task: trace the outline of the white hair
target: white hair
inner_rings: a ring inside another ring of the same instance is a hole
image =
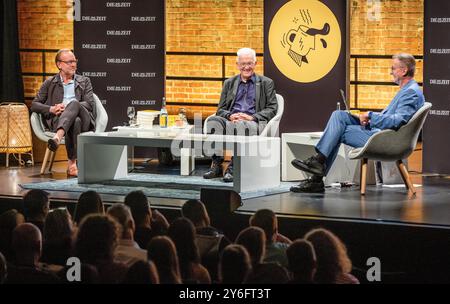
[[[256,54],[255,50],[254,50],[250,48],[242,48],[237,51],[237,58],[236,60],[238,63],[239,57],[246,55],[251,55],[255,63],[256,61]]]

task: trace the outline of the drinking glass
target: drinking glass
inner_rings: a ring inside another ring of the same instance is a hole
[[[129,125],[131,126],[133,122],[133,120],[135,116],[135,108],[133,106],[129,106],[127,109],[127,115],[129,119]]]

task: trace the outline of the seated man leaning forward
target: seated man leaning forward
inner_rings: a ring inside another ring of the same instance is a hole
[[[77,136],[82,132],[95,131],[95,109],[92,86],[89,78],[75,74],[77,66],[77,60],[71,50],[67,49],[62,49],[57,52],[55,62],[60,72],[46,80],[42,85],[37,95],[32,103],[31,111],[43,114],[44,124],[56,134],[53,138],[48,140],[48,148],[52,151],[56,151],[63,137],[65,136],[65,142],[68,158],[68,165],[67,172],[68,176],[78,176],[78,171],[76,162],[77,156]]]
[[[310,178],[301,181],[299,185],[291,187],[291,191],[296,192],[324,192],[324,184],[322,179],[328,172],[336,157],[341,143],[354,147],[363,147],[372,135],[384,129],[392,129],[396,130],[408,122],[418,109],[424,105],[424,96],[417,83],[413,78],[415,71],[415,60],[413,56],[409,54],[402,53],[393,56],[391,71],[394,82],[400,86],[400,89],[388,106],[381,113],[371,112],[363,113],[359,114],[359,118],[350,114],[345,111],[334,111],[329,120],[325,130],[319,142],[315,147],[317,154],[305,160],[294,159],[291,164],[298,169],[313,174]]]
[[[275,89],[273,80],[263,76],[254,73],[256,62],[256,54],[254,50],[249,48],[243,48],[237,51],[237,64],[240,74],[226,80],[224,83],[216,115],[210,118],[207,123],[207,128],[208,134],[247,135],[256,135],[260,133],[271,119],[276,115],[277,109],[277,102]],[[223,157],[215,154],[212,157],[212,164],[210,169],[202,176],[207,179],[222,177],[222,169]],[[233,182],[233,157],[225,172],[223,179],[226,182]]]

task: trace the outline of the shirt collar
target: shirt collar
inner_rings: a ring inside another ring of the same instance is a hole
[[[69,84],[74,83],[75,78],[75,74],[73,77],[66,85]],[[63,85],[64,85],[64,83],[62,78],[61,73],[57,74],[59,75],[60,80]]]
[[[254,72],[253,74],[247,81],[248,82],[250,82],[255,83],[256,81],[256,77]],[[240,76],[239,80],[240,78],[240,83],[245,83],[242,78]]]

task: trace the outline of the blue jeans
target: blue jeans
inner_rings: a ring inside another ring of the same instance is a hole
[[[338,110],[333,112],[329,120],[322,136],[319,142],[316,146],[316,150],[322,154],[327,158],[326,163],[326,174],[329,171],[337,155],[341,142],[352,147],[363,147],[370,137],[381,130],[377,129],[371,129],[360,125],[360,121],[347,112]]]

